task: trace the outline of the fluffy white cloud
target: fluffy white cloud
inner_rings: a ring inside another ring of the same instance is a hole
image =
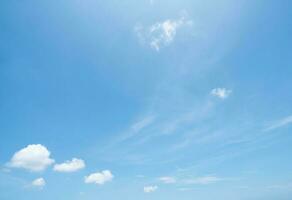
[[[158,188],[158,186],[145,186],[144,188],[144,192],[147,193],[155,192]]]
[[[102,185],[107,182],[111,181],[114,177],[111,172],[112,171],[106,170],[105,170],[101,172],[97,172],[89,175],[85,177],[85,183],[94,183],[100,185]]]
[[[85,162],[81,159],[73,158],[70,162],[69,160],[64,162],[64,163],[59,164],[55,164],[54,167],[54,171],[63,172],[74,172],[84,168],[85,166]]]
[[[41,171],[45,169],[54,162],[54,160],[50,158],[50,153],[46,147],[40,144],[32,144],[20,150],[14,154],[9,163],[8,166],[16,168],[21,168],[26,169],[32,171]]]
[[[215,88],[211,90],[211,95],[215,96],[222,99],[226,99],[231,93],[232,91],[225,88]]]
[[[45,180],[43,179],[45,178],[39,178],[37,179],[36,179],[32,182],[32,186],[39,187],[44,187],[46,184]]]
[[[203,177],[199,177],[194,179],[186,180],[185,183],[188,184],[197,184],[204,185],[208,184],[215,183],[222,180],[223,179],[213,176],[205,176]]]
[[[166,184],[169,184],[176,183],[176,179],[173,177],[160,177],[159,180]]]
[[[191,20],[187,20],[185,16],[183,16],[178,19],[174,20],[168,19],[164,21],[155,23],[149,27],[144,27],[140,25],[135,27],[135,31],[139,38],[143,43],[147,43],[152,48],[156,50],[157,51],[159,51],[162,46],[166,46],[170,44],[174,39],[176,35],[178,28],[185,25],[192,25],[192,21]]]

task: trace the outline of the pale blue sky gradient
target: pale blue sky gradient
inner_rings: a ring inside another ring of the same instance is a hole
[[[285,0],[248,1],[173,0],[110,1],[88,0],[11,0],[0,2],[0,188],[0,200],[94,200],[98,199],[117,200],[164,200],[224,200],[228,199],[249,200],[290,200],[292,196],[292,131],[292,22],[291,1]],[[56,164],[78,157],[86,162],[85,168],[71,173],[59,173],[53,170],[54,164],[39,172],[13,168],[9,164],[13,154],[31,144],[41,144],[49,150]],[[84,183],[84,177],[103,170],[110,170],[114,178],[102,185]],[[31,181],[43,177],[46,183],[43,188],[33,186]],[[146,194],[143,190],[145,186],[157,186],[157,190]],[[175,180],[168,184],[162,181],[161,176]]]

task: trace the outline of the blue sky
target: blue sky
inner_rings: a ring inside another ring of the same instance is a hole
[[[72,0],[10,1],[0,2],[0,100],[0,199],[7,200],[19,199],[26,200],[38,199],[47,200],[139,199],[146,200],[194,200],[232,199],[247,200],[290,200],[292,195],[292,134],[292,47],[292,2],[287,0],[230,1],[183,0],[175,1],[158,0],[124,1]]]

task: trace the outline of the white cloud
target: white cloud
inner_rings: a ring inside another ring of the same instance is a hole
[[[143,118],[138,120],[135,122],[130,126],[128,131],[123,134],[115,141],[114,141],[112,145],[115,144],[123,142],[130,139],[134,137],[139,133],[155,122],[155,119],[156,117],[152,115],[147,115],[147,116]]]
[[[158,51],[162,48],[160,47],[166,46],[173,42],[175,38],[178,29],[183,26],[186,25],[192,25],[192,21],[191,20],[187,20],[185,16],[183,16],[175,20],[168,19],[164,21],[155,23],[149,27],[144,27],[140,25],[135,27],[135,31],[139,38],[143,43],[147,43],[150,47]]]
[[[291,190],[292,188],[292,183],[288,183],[284,184],[280,184],[267,186],[268,189],[275,190]]]
[[[179,191],[186,191],[195,190],[193,188],[178,188]]]
[[[43,179],[45,178],[39,178],[37,179],[36,179],[32,182],[32,186],[39,187],[44,187],[46,184],[45,180]]]
[[[145,178],[145,175],[136,175],[137,178]]]
[[[176,179],[173,177],[160,177],[159,180],[166,184],[169,184],[176,183]]]
[[[155,192],[158,188],[158,186],[145,186],[144,188],[144,192],[147,193]]]
[[[141,120],[135,123],[131,126],[131,128],[134,132],[138,132],[140,131],[149,125],[152,124],[155,118],[155,117],[151,115],[152,116],[148,116]]]
[[[90,175],[85,177],[85,183],[94,183],[100,185],[102,185],[107,182],[111,181],[114,177],[111,172],[112,171],[106,170],[105,170],[101,172],[98,172],[91,174]]]
[[[264,131],[268,131],[282,127],[292,123],[292,115],[291,115],[287,117],[286,117],[275,122],[269,125],[268,127],[264,129]]]
[[[8,166],[16,168],[21,168],[26,169],[32,171],[42,171],[45,169],[54,162],[54,160],[50,158],[50,153],[46,147],[40,144],[32,144],[20,150],[14,154],[9,163]]]
[[[232,90],[229,90],[225,88],[215,88],[211,90],[211,95],[215,96],[222,99],[226,99],[231,94]]]
[[[223,179],[213,176],[203,176],[205,177],[200,177],[193,179],[183,181],[187,184],[196,184],[203,185],[215,183],[222,180]]]
[[[81,159],[74,158],[70,161],[65,161],[65,162],[60,164],[56,164],[54,167],[54,171],[63,172],[73,172],[83,169],[85,166],[85,162]]]

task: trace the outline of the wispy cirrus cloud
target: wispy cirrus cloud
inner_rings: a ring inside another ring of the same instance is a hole
[[[275,121],[270,124],[265,128],[264,127],[263,131],[269,131],[279,128],[286,126],[290,124],[292,124],[292,115],[288,116],[279,120]]]
[[[201,177],[196,177],[198,178],[184,180],[184,183],[187,184],[194,184],[205,185],[215,183],[223,180],[224,179],[214,176],[205,176]]]
[[[180,191],[181,191],[181,192],[194,190],[194,188],[182,187],[177,189]]]
[[[138,132],[141,131],[141,130],[149,125],[154,121],[155,117],[156,116],[151,115],[150,116],[146,116],[146,117],[136,122],[131,126],[131,130],[134,132]]]
[[[176,178],[167,176],[163,177],[161,177],[158,179],[162,182],[166,184],[171,184],[176,183]]]
[[[267,185],[267,189],[272,190],[292,190],[292,183],[288,183],[284,184],[276,184],[268,186]]]
[[[155,122],[156,116],[152,115],[147,115],[141,119],[139,119],[133,123],[130,127],[115,140],[111,145],[115,145],[115,144],[123,142],[129,140],[134,137],[145,129],[149,126],[153,124]]]

